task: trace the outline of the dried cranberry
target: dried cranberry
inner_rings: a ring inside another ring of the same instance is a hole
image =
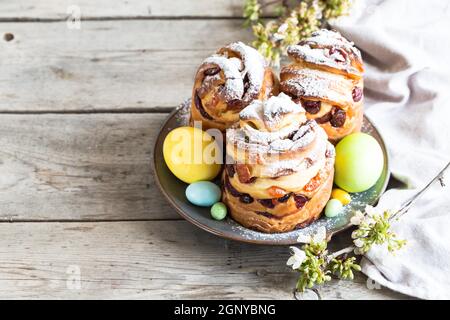
[[[354,101],[354,102],[358,102],[362,99],[363,95],[363,90],[359,87],[354,87],[352,91],[352,97]]]
[[[212,76],[220,72],[220,68],[218,67],[214,67],[212,68],[207,69],[204,71],[204,75],[208,76]]]
[[[197,91],[196,92],[194,96],[194,102],[196,107],[199,111],[201,115],[205,118],[209,120],[213,120],[213,118],[206,112],[204,108],[201,100]]]
[[[239,198],[240,201],[246,204],[249,204],[253,202],[254,200],[250,195],[246,194],[242,194]]]
[[[314,163],[314,161],[310,158],[305,158],[306,166],[308,168],[310,168]]]
[[[226,176],[225,181],[225,186],[228,191],[229,191],[231,195],[235,197],[239,197],[243,195],[243,194],[236,190],[231,184],[228,178]]]
[[[344,124],[346,120],[346,112],[340,108],[338,107],[333,107],[332,115],[330,120],[330,124],[334,127],[342,127]]]
[[[247,73],[244,78],[243,80],[244,86],[244,92],[243,94],[245,95],[247,91],[250,86],[250,82],[249,80],[248,73]]]
[[[288,139],[292,140],[294,136],[295,136],[298,131],[299,130],[295,130],[288,135]]]
[[[261,215],[268,218],[275,218],[275,216],[267,212],[259,211],[254,212],[259,215]]]
[[[334,149],[328,148],[330,149],[327,149],[325,154],[326,158],[331,158],[335,156],[335,152]]]
[[[311,114],[317,114],[320,110],[321,106],[321,102],[319,101],[304,100],[303,103],[303,105],[306,111]]]
[[[295,194],[294,196],[294,200],[296,204],[296,207],[299,209],[303,208],[306,203],[309,199],[305,196],[300,194]]]
[[[291,194],[289,193],[285,195],[284,196],[277,199],[278,202],[283,203],[287,201],[288,201],[289,197],[290,199]]]
[[[275,206],[272,200],[273,199],[261,199],[257,201],[259,202],[264,206],[270,209],[273,209]]]
[[[345,62],[348,56],[344,49],[332,47],[331,49],[330,47],[329,54],[330,56],[334,55],[334,60],[339,63]],[[339,55],[335,55],[333,54],[338,53]],[[340,57],[338,56],[340,55]]]
[[[331,119],[331,112],[328,112],[328,113],[321,117],[315,119],[315,121],[319,124],[323,124],[330,121]]]
[[[235,174],[235,170],[234,165],[232,165],[228,164],[227,166],[226,164],[226,169],[228,176],[232,178],[232,176],[233,178]]]
[[[257,177],[252,177],[245,183],[249,184],[254,183],[257,179]]]
[[[251,175],[250,171],[247,165],[243,164],[236,164],[235,167],[236,171],[238,175],[239,181],[242,183],[249,183],[250,179],[252,178]]]
[[[240,99],[234,99],[232,100],[227,102],[227,105],[230,109],[235,110],[242,109],[243,103]]]

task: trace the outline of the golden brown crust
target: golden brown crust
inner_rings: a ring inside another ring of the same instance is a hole
[[[290,231],[299,228],[305,227],[320,217],[322,211],[330,197],[333,184],[334,169],[333,166],[334,162],[332,158],[329,158],[325,167],[321,172],[323,177],[318,188],[312,192],[305,191],[302,195],[309,199],[299,210],[294,199],[294,194],[290,195],[288,201],[280,203],[274,198],[275,208],[268,208],[259,202],[258,199],[254,199],[252,203],[248,204],[243,203],[239,197],[233,196],[227,188],[227,183],[224,181],[229,178],[225,170],[223,174],[224,184],[222,201],[228,206],[231,215],[234,220],[246,227],[267,233],[277,233]]]
[[[289,47],[288,53],[293,62],[282,68],[280,78],[280,90],[292,97],[294,101],[302,105],[306,110],[308,119],[314,119],[324,128],[330,140],[334,143],[351,133],[359,131],[362,125],[363,117],[363,63],[358,49],[350,42],[342,37],[339,33],[326,30],[322,30],[313,34],[312,37],[296,45]]]
[[[297,227],[302,227],[318,218],[330,195],[333,181],[334,155],[334,147],[328,142],[326,132],[313,121],[306,119],[304,109],[282,93],[263,102],[255,101],[240,113],[240,122],[227,132],[227,142],[226,146],[227,156],[232,162],[228,162],[222,176],[223,184],[223,201],[227,204],[234,219],[246,227],[272,233],[290,231]]]
[[[191,125],[196,121],[201,121],[203,129],[215,128],[224,131],[239,120],[239,112],[254,100],[264,100],[278,90],[278,80],[270,67],[268,67],[263,57],[254,49],[241,43],[237,42],[221,49],[214,55],[206,59],[198,69],[192,93],[191,112]]]

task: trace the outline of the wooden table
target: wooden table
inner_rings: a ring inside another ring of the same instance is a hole
[[[150,164],[154,139],[163,120],[171,110],[190,94],[194,73],[201,60],[223,45],[235,40],[250,41],[251,35],[242,28],[241,10],[242,1],[208,0],[130,0],[126,1],[52,0],[38,1],[17,0],[0,2],[0,224],[0,298],[133,298],[294,299],[293,289],[297,276],[284,265],[290,253],[287,247],[267,247],[230,242],[208,234],[180,218],[169,206],[155,186]],[[399,298],[403,296],[383,288],[377,289],[361,275],[354,282],[334,281],[319,290],[324,299],[358,299]],[[67,16],[77,7],[68,9],[69,4],[78,6],[82,14],[81,29],[68,28]],[[338,247],[348,241],[348,233],[333,240],[333,246]]]

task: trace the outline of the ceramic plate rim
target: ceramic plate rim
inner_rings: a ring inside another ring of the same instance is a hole
[[[159,144],[163,143],[161,139],[162,132],[168,123],[182,109],[178,108],[174,108],[165,119],[159,129],[157,136],[153,145],[151,164],[153,173],[157,186],[168,202],[176,211],[181,217],[203,230],[220,237],[230,240],[252,244],[273,245],[289,245],[298,243],[288,239],[276,240],[267,240],[247,238],[239,236],[235,233],[229,234],[211,227],[200,222],[195,219],[176,204],[167,191],[162,185],[156,168],[156,161],[155,152]],[[379,136],[384,159],[386,166],[386,177],[380,192],[375,202],[378,202],[379,199],[385,192],[389,182],[391,173],[390,168],[389,152],[388,151],[383,137],[377,127],[371,122],[369,118],[364,115],[364,119],[373,127]],[[330,240],[335,235],[348,229],[352,226],[349,222],[347,224],[331,232],[327,233],[327,239]]]

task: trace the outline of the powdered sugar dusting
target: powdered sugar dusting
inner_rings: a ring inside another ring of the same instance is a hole
[[[244,67],[243,73],[243,79],[247,75],[249,82],[249,86],[243,100],[249,102],[254,96],[258,94],[261,89],[265,70],[266,66],[266,62],[262,56],[258,51],[253,48],[248,46],[241,42],[236,42],[226,46],[231,50],[239,53],[242,59]]]
[[[351,104],[352,100],[351,90],[338,90],[342,87],[348,87],[352,88],[352,80],[346,78],[340,75],[335,74],[314,69],[301,69],[289,67],[284,67],[282,73],[296,74],[295,76],[281,83],[281,87],[283,91],[288,92],[296,96],[311,97],[332,101],[345,101]]]
[[[207,58],[204,62],[204,64],[212,64],[216,65],[221,68],[224,74],[226,79],[225,86],[223,92],[222,92],[226,100],[230,100],[239,99],[243,96],[244,91],[244,87],[243,80],[241,73],[238,68],[237,64],[230,59],[218,55],[214,55]]]
[[[263,111],[263,119],[265,123],[269,125],[269,131],[275,125],[279,122],[282,117],[288,114],[293,114],[304,113],[305,111],[302,107],[292,101],[290,97],[283,93],[280,93],[277,97],[273,96],[264,102]]]
[[[379,186],[375,186],[364,192],[352,194],[352,202],[344,207],[343,211],[337,217],[329,218],[323,216],[308,226],[301,229],[283,233],[278,233],[268,234],[248,229],[238,224],[231,219],[228,219],[227,222],[230,226],[232,231],[244,239],[253,241],[264,242],[269,242],[283,244],[293,244],[298,243],[298,237],[308,239],[313,235],[317,233],[318,229],[325,227],[328,239],[333,234],[338,231],[349,227],[351,218],[356,210],[363,210],[367,204],[374,205],[380,194]]]
[[[239,100],[244,100],[247,104],[257,96],[261,90],[266,66],[266,62],[258,51],[240,42],[235,42],[222,49],[217,53],[204,60],[201,69],[211,64],[217,66],[222,70],[225,77],[225,85],[221,93],[226,101]],[[236,53],[240,58],[230,54],[230,51]]]
[[[240,113],[241,122],[232,129],[227,131],[227,147],[230,155],[234,154],[234,147],[258,155],[256,158],[265,158],[266,155],[281,154],[288,152],[301,150],[311,145],[316,142],[308,153],[310,160],[317,160],[324,159],[326,153],[328,141],[325,131],[313,120],[307,120],[304,116],[305,111],[302,107],[292,101],[289,96],[280,93],[280,96],[272,97],[266,101],[252,103]],[[275,177],[279,176],[281,172],[306,170],[308,166],[305,161],[305,156],[294,159],[290,158],[286,160],[269,161],[264,164],[264,171],[268,176]],[[300,116],[295,118],[294,114]]]
[[[352,74],[358,75],[361,73],[353,66],[349,55],[356,58],[361,62],[361,56],[360,52],[353,44],[353,43],[344,38],[337,32],[324,29],[311,34],[312,36],[299,44],[289,46],[287,50],[289,56],[303,60],[309,63],[327,66],[336,69],[345,71]]]
[[[178,209],[183,212],[183,216],[188,216],[202,226],[207,226],[208,230],[214,229],[217,234],[242,241],[255,242],[263,244],[268,244],[289,245],[297,243],[298,237],[306,238],[316,233],[318,228],[325,227],[327,231],[327,238],[337,232],[350,226],[350,219],[353,215],[355,210],[361,210],[367,205],[375,205],[377,200],[384,190],[385,184],[388,178],[388,169],[386,162],[385,170],[376,185],[364,192],[351,194],[352,198],[352,202],[346,206],[341,214],[333,218],[327,218],[323,216],[305,228],[289,232],[283,233],[268,234],[248,229],[238,224],[230,218],[222,221],[211,221],[209,210],[205,210],[198,208],[186,209],[188,205],[185,199],[179,198],[177,193],[171,188],[166,190]],[[162,133],[166,133],[178,127],[188,125],[191,105],[190,99],[187,99],[183,104],[178,107],[175,114],[168,121],[164,127]],[[386,151],[378,132],[365,117],[363,125],[362,131],[370,134],[378,140],[382,146],[385,153]],[[174,176],[173,181],[169,182],[175,186],[180,183]]]
[[[308,40],[308,41],[320,46],[329,46],[341,48],[345,49],[347,52],[351,52],[355,54],[361,60],[361,54],[359,50],[355,47],[353,42],[350,41],[345,38],[338,32],[325,29],[321,29],[321,30],[314,32]]]

